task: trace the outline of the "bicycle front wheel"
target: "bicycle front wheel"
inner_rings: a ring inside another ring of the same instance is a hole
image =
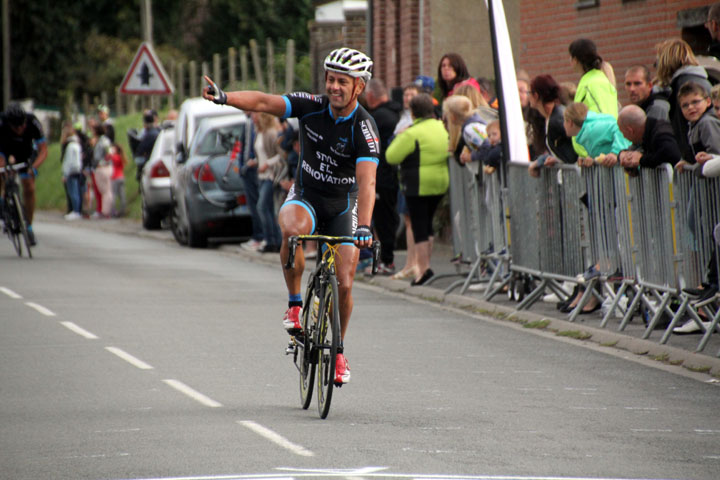
[[[321,418],[325,419],[329,413],[335,377],[336,359],[340,342],[339,300],[337,279],[334,275],[330,275],[326,287],[322,293],[317,335],[318,364],[317,366],[318,410]]]
[[[17,216],[17,211],[14,205],[16,201],[13,195],[5,199],[6,203],[4,213],[3,211],[4,221],[4,228],[18,256],[22,256],[22,249],[20,235],[20,229],[19,220]]]
[[[315,357],[316,355],[312,340],[313,336],[313,332],[316,327],[316,321],[313,317],[313,308],[315,293],[312,281],[310,283],[302,315],[302,327],[303,331],[300,338],[296,338],[297,343],[295,360],[299,371],[299,382],[301,403],[302,409],[308,409],[311,402],[315,377],[316,363]]]
[[[16,193],[13,195],[17,213],[19,231],[22,235],[25,244],[28,257],[32,258],[31,248],[31,244],[27,227],[27,223],[25,217],[22,204],[20,202],[18,197]],[[18,255],[21,256],[21,251],[18,249]],[[19,237],[18,242],[19,244]]]

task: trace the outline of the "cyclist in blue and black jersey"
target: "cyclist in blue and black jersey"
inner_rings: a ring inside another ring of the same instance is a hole
[[[29,162],[32,166],[19,171],[23,195],[23,200],[28,224],[27,226],[31,244],[35,246],[36,242],[32,227],[32,223],[35,206],[35,183],[34,179],[37,173],[37,169],[46,159],[48,153],[47,144],[43,132],[42,126],[35,115],[25,112],[21,105],[17,103],[11,103],[0,117],[0,167],[5,166],[12,155],[15,163]]]
[[[333,236],[355,236],[354,244],[341,245],[337,263],[340,302],[341,340],[345,337],[353,307],[352,288],[359,252],[355,246],[362,248],[371,246],[372,238],[370,225],[375,199],[375,183],[380,147],[376,126],[372,118],[357,100],[371,76],[373,61],[363,53],[349,48],[340,48],[332,51],[324,61],[326,95],[295,93],[278,96],[256,91],[223,92],[206,76],[209,86],[202,91],[205,98],[219,104],[226,104],[243,110],[267,112],[284,118],[296,116],[299,120],[301,153],[294,184],[280,210],[278,219],[283,236],[281,259],[284,266],[288,257],[287,239],[291,236],[318,233]],[[301,280],[304,267],[304,257],[300,249],[293,269],[283,270],[289,294],[289,304],[283,320],[284,327],[293,335],[301,330]],[[343,353],[338,353],[335,383],[347,383],[350,379],[350,371]]]

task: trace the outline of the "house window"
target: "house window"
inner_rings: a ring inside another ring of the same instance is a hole
[[[579,10],[582,9],[590,8],[599,6],[599,0],[577,0],[579,1],[575,4],[575,8]]]

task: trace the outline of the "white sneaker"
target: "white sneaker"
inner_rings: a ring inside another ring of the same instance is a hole
[[[259,250],[263,245],[264,241],[259,241],[252,239],[248,241],[241,244],[240,247],[245,250],[254,252]]]
[[[543,298],[543,302],[548,303],[556,303],[560,302],[560,298],[554,293],[546,294]]]
[[[64,219],[70,221],[80,219],[82,218],[82,215],[74,211],[73,211],[69,213],[65,215],[64,214]]]
[[[701,322],[703,326],[702,329],[693,319],[689,319],[686,323],[679,327],[675,327],[673,330],[673,333],[678,334],[686,334],[701,333],[707,331],[711,324],[710,320],[706,322]]]

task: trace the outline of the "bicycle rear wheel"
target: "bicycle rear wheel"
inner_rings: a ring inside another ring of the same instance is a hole
[[[310,282],[306,296],[302,317],[302,325],[303,331],[302,338],[296,338],[297,343],[295,360],[299,371],[299,380],[301,404],[303,409],[308,409],[311,402],[316,370],[315,352],[312,343],[312,338],[315,327],[316,319],[313,318],[313,300],[315,297],[313,282]]]
[[[329,413],[335,377],[336,359],[340,342],[339,300],[337,280],[334,275],[330,275],[326,287],[322,293],[317,335],[318,365],[317,379],[318,387],[318,410],[321,418],[325,419]]]
[[[13,195],[16,208],[18,221],[19,231],[21,232],[26,248],[27,253],[29,258],[32,258],[31,248],[31,244],[28,231],[22,204],[20,202],[18,197],[16,193]],[[18,255],[20,256],[22,252],[18,251]],[[19,244],[19,238],[18,241]]]

